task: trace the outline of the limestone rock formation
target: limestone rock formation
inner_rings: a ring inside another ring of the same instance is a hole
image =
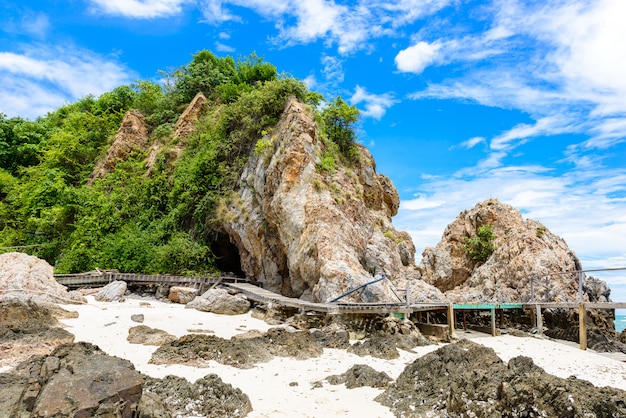
[[[275,130],[263,139],[268,145],[262,155],[251,154],[221,225],[230,240],[239,250],[242,270],[246,275],[262,282],[264,288],[287,296],[316,301],[325,302],[353,288],[373,280],[374,274],[385,273],[390,279],[368,287],[344,300],[379,301],[398,301],[390,288],[393,282],[401,288],[410,278],[415,278],[414,257],[415,249],[408,234],[396,231],[391,223],[391,217],[397,213],[399,202],[398,192],[388,178],[376,172],[374,160],[365,148],[359,145],[360,159],[350,168],[339,168],[332,174],[316,168],[324,153],[324,144],[318,136],[311,112],[301,103],[291,100]]]
[[[178,119],[173,132],[170,136],[163,138],[156,138],[150,146],[150,150],[146,159],[146,165],[148,169],[148,175],[152,174],[152,168],[156,161],[160,151],[165,146],[169,146],[170,152],[167,156],[168,160],[175,160],[181,155],[187,144],[187,138],[196,128],[196,123],[201,115],[207,101],[206,97],[200,92],[199,92],[185,109]]]
[[[86,303],[86,301],[78,292],[70,291],[54,279],[52,267],[44,260],[23,253],[14,252],[10,253],[0,254],[0,300],[15,299],[22,301],[32,301],[40,304],[61,303]]]
[[[443,292],[448,300],[483,302],[578,301],[578,272],[582,268],[579,260],[563,239],[550,232],[545,226],[535,220],[523,219],[519,211],[494,199],[477,204],[472,210],[463,211],[445,230],[441,241],[433,248],[425,248],[419,268],[422,280],[433,285]],[[493,241],[494,251],[485,261],[475,260],[464,246],[467,238],[476,236],[480,227],[491,225],[495,237]],[[607,288],[586,278],[584,300],[600,301],[598,293],[608,298]]]
[[[125,115],[112,143],[107,152],[107,155],[96,166],[90,177],[90,183],[100,178],[113,171],[117,163],[125,160],[134,152],[144,153],[150,145],[148,128],[144,122],[144,116],[137,110],[129,110]]]

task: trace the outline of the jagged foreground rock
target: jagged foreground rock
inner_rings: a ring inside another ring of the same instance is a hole
[[[539,222],[531,219],[524,220],[519,211],[494,199],[477,204],[472,210],[463,211],[446,229],[440,242],[433,248],[425,248],[420,266],[421,279],[443,291],[448,300],[484,302],[578,301],[578,274],[574,272],[581,269],[580,261],[562,238],[557,236]],[[496,249],[484,263],[473,259],[464,246],[466,237],[476,236],[479,227],[492,225],[495,238],[493,242]],[[605,282],[592,278],[585,278],[584,301],[607,301],[610,291]],[[531,280],[533,292],[531,296]]]
[[[414,361],[401,374],[376,400],[391,409],[397,417],[533,417],[607,417],[626,416],[626,392],[610,387],[596,388],[589,382],[574,378],[562,379],[548,374],[527,357],[521,356],[513,358],[506,365],[492,349],[466,340],[445,346]]]
[[[377,173],[374,160],[364,147],[359,146],[360,160],[351,169],[339,167],[333,175],[325,174],[316,169],[324,150],[323,142],[319,139],[311,113],[299,102],[291,100],[274,132],[265,139],[269,143],[263,155],[252,154],[240,178],[235,197],[222,224],[230,239],[239,248],[242,269],[246,275],[262,282],[265,288],[287,296],[324,302],[373,279],[375,273],[385,273],[397,284],[415,276],[414,261],[415,249],[408,233],[395,231],[390,218],[397,213],[399,202],[398,194],[390,179]],[[388,280],[368,287],[363,293],[353,296],[364,301],[398,301],[390,290]]]

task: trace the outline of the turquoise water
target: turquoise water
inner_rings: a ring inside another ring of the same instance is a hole
[[[617,332],[621,332],[622,330],[626,329],[626,315],[616,315],[615,324],[615,328]]]

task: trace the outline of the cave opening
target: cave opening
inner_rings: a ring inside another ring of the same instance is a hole
[[[232,243],[228,234],[221,233],[217,233],[216,237],[211,243],[210,247],[212,252],[215,257],[215,262],[218,269],[225,273],[231,273],[236,277],[245,277],[245,274],[242,269],[240,255],[238,247]]]

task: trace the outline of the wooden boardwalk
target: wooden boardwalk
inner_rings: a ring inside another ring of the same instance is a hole
[[[196,287],[201,291],[220,284],[242,293],[249,299],[256,302],[294,308],[303,312],[310,311],[332,314],[402,314],[409,315],[413,313],[440,311],[446,312],[449,334],[455,334],[456,311],[491,311],[491,335],[498,335],[499,331],[496,322],[496,316],[505,310],[522,309],[531,311],[534,323],[539,333],[543,333],[543,320],[542,309],[579,309],[580,349],[587,349],[586,309],[626,309],[626,302],[543,302],[509,303],[460,303],[444,302],[422,303],[354,303],[337,302],[317,303],[284,296],[259,287],[259,283],[240,278],[228,277],[190,277],[170,275],[146,275],[96,271],[82,274],[54,275],[58,282],[72,288],[104,285],[116,280],[122,280],[132,285],[183,284]]]

